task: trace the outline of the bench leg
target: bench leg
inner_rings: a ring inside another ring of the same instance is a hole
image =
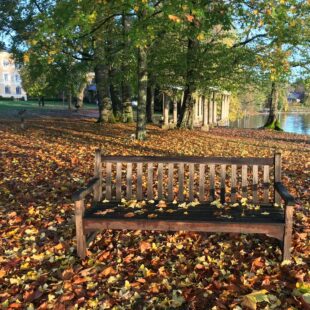
[[[293,210],[294,206],[286,206],[285,209],[285,224],[284,237],[283,256],[283,260],[289,260],[290,258],[290,250],[292,242],[292,238],[293,220]]]
[[[75,202],[75,216],[76,228],[77,248],[77,252],[78,256],[82,259],[84,259],[86,255],[86,237],[84,231],[83,223],[84,207],[84,202],[85,201],[81,200]]]

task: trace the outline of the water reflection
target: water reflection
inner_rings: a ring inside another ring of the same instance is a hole
[[[279,119],[281,126],[284,130],[286,132],[296,133],[301,134],[306,134],[310,135],[310,113],[279,113]],[[237,120],[233,122],[230,122],[229,126],[236,128],[258,128],[263,126],[268,116],[267,114],[258,114],[260,115],[248,116]]]

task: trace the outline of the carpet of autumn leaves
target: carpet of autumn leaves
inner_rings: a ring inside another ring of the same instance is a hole
[[[305,300],[299,295],[307,290],[309,279],[309,238],[309,176],[310,160],[309,137],[305,136],[257,130],[247,130],[216,128],[208,132],[178,130],[164,131],[154,126],[148,127],[148,140],[143,142],[131,140],[130,136],[135,130],[134,125],[98,125],[91,119],[81,119],[41,118],[28,120],[23,132],[16,121],[0,120],[0,235],[0,309],[257,309],[308,309]],[[281,248],[277,240],[265,236],[249,235],[208,234],[204,239],[200,234],[180,232],[176,233],[161,232],[105,231],[98,235],[90,247],[88,259],[81,260],[76,256],[72,193],[92,176],[94,150],[99,147],[107,155],[144,155],[257,156],[271,157],[275,149],[281,149],[283,156],[283,181],[297,200],[294,217],[294,229],[292,263],[281,264]]]

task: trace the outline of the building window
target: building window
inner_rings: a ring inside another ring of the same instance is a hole
[[[21,95],[22,94],[22,90],[20,86],[17,86],[16,89],[16,95]]]
[[[11,94],[11,90],[9,86],[5,86],[5,94]]]
[[[3,60],[3,66],[6,67],[10,65],[8,64],[10,64],[8,60],[4,59],[6,60]]]
[[[4,74],[4,81],[7,81],[5,82],[9,81],[9,74]]]
[[[19,80],[19,75],[15,75],[15,81],[18,82],[19,82],[20,78]]]
[[[21,95],[21,87],[17,86],[19,87],[16,87],[16,95]]]

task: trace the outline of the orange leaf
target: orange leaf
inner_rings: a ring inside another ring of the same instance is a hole
[[[186,17],[189,22],[192,22],[194,20],[194,16],[187,14]]]
[[[0,278],[2,278],[6,275],[6,271],[4,269],[0,269]]]
[[[180,18],[175,15],[168,15],[168,18],[173,21],[176,22],[180,22]]]
[[[142,241],[140,244],[140,250],[142,253],[150,249],[151,249],[151,245],[150,243],[146,241]]]
[[[114,275],[117,273],[113,267],[110,266],[106,268],[99,274],[105,277],[107,276]]]
[[[126,213],[124,216],[124,217],[129,218],[133,217],[136,215],[132,212],[128,212],[130,213]]]

